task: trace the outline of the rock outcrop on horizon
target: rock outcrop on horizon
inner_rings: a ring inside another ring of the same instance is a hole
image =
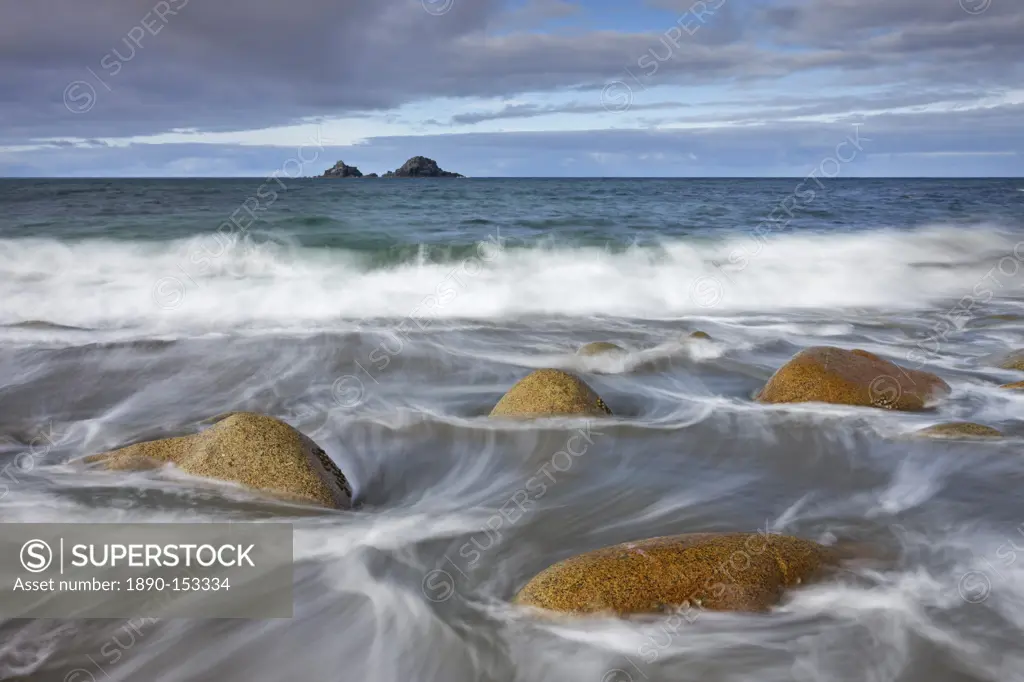
[[[325,171],[322,177],[327,178],[360,178],[364,176],[357,167],[347,165],[342,161],[338,161],[332,168]]]
[[[416,156],[411,158],[397,170],[393,171],[389,171],[382,177],[391,178],[399,177],[404,178],[426,177],[449,178],[460,178],[465,177],[460,174],[442,170],[434,160],[421,156]]]
[[[338,161],[334,166],[323,173],[322,178],[451,178],[464,178],[461,174],[442,170],[434,160],[423,156],[416,156],[411,158],[395,171],[388,171],[382,176],[375,173],[370,173],[364,176],[362,172],[356,167],[347,165],[342,161]]]

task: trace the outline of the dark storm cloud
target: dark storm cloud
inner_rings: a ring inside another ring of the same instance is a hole
[[[1024,54],[1024,4],[1007,0],[961,0],[968,9],[991,3],[984,11],[971,15],[953,0],[820,0],[782,4],[759,3],[760,11],[741,11],[728,2],[701,32],[665,43],[675,25],[669,18],[661,31],[640,34],[604,31],[567,35],[517,31],[525,15],[532,26],[577,10],[573,3],[537,0],[522,15],[509,15],[498,0],[293,0],[286,2],[263,0],[35,0],[23,2],[0,2],[0,135],[3,143],[15,144],[39,137],[110,137],[160,132],[182,128],[219,131],[258,128],[313,117],[382,110],[432,96],[511,96],[525,92],[603,86],[654,48],[671,56],[650,79],[652,84],[718,83],[724,80],[774,78],[817,69],[832,69],[860,84],[904,82],[930,86],[985,85],[992,87],[1019,85]],[[692,1],[673,4],[681,14],[692,9]],[[775,50],[771,43],[804,48]],[[712,43],[704,39],[727,27]]]
[[[429,14],[419,0],[294,0],[286,3],[263,0],[89,0],[35,0],[0,3],[0,91],[5,101],[0,126],[9,137],[38,135],[130,135],[184,127],[204,129],[245,129],[342,111],[391,107],[430,93],[444,73],[430,71],[450,59],[443,54],[458,37],[483,29],[498,9],[496,0],[465,2],[440,17]],[[65,106],[65,88],[82,80],[70,93],[72,113]],[[85,97],[95,90],[94,106]]]
[[[501,19],[501,28],[506,30],[511,29],[531,29],[546,26],[550,21],[561,19],[579,14],[582,9],[578,3],[561,0],[529,0],[521,7],[513,10]]]
[[[803,44],[823,44],[838,45],[851,43],[878,31],[888,34],[897,34],[906,31],[942,32],[953,33],[972,30],[989,22],[996,23],[1021,16],[1022,6],[1011,0],[836,0],[785,0],[774,4],[763,3],[759,16],[767,21],[763,24],[783,31],[791,41]]]

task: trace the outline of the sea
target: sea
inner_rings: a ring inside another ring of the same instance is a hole
[[[9,620],[0,621],[0,679],[48,682],[262,682],[330,680],[389,682],[712,682],[951,682],[1024,680],[1024,393],[999,388],[1024,376],[998,365],[1024,342],[1024,179],[629,179],[295,180],[283,178],[0,180],[0,521],[7,523],[281,522],[294,525],[294,614],[291,619]],[[767,614],[700,612],[696,618],[550,620],[523,612],[511,599],[533,575],[558,560],[608,545],[663,535],[723,531],[781,533],[863,550],[824,581],[795,588]],[[195,433],[204,419],[233,410],[278,416],[312,438],[348,476],[358,505],[347,512],[308,508],[166,470],[126,474],[83,469],[74,459],[143,440]],[[752,396],[794,353],[819,345],[862,349],[945,378],[953,393],[928,411],[913,413],[819,404],[761,405]],[[504,391],[537,368],[559,368],[579,374],[610,406],[612,417],[508,422],[487,417]],[[973,421],[1000,429],[1004,439],[923,440],[914,431],[947,421]],[[576,349],[594,340],[616,343],[625,354],[584,357]]]

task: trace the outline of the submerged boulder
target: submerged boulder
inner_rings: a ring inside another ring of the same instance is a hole
[[[705,332],[701,331],[696,331],[691,333],[688,338],[694,339],[698,339],[711,341],[712,337]]]
[[[109,470],[133,470],[153,468],[169,463],[192,475],[232,482],[283,497],[316,503],[326,507],[345,509],[351,506],[351,489],[345,477],[324,451],[305,435],[280,420],[264,415],[240,412],[223,416],[211,427],[197,434],[140,443],[110,452],[86,457],[86,463],[96,463]]]
[[[801,351],[775,373],[755,398],[760,402],[775,403],[819,402],[911,411],[924,409],[929,401],[950,391],[949,385],[938,376],[918,370],[908,370],[864,350],[847,350],[831,347],[812,347]]]
[[[602,399],[580,378],[570,373],[554,369],[541,369],[533,372],[514,385],[499,401],[490,413],[491,417],[536,417],[572,415],[608,416],[612,413]]]
[[[1024,380],[1019,382],[1010,383],[999,386],[1001,388],[1006,389],[1017,390],[1024,389]]]
[[[995,428],[971,422],[955,422],[934,425],[916,432],[917,436],[936,438],[999,438],[1004,435]]]
[[[829,565],[837,563],[837,556],[831,549],[810,541],[793,537],[760,533],[699,533],[655,538],[620,544],[569,558],[545,569],[526,584],[513,600],[518,604],[568,614],[612,613],[620,616],[661,612],[691,605],[719,611],[763,611],[780,601],[785,589],[813,579]]]
[[[1016,350],[1008,355],[999,365],[1002,369],[1011,369],[1020,371],[1024,371],[1024,350]]]
[[[582,356],[592,356],[610,353],[623,353],[626,351],[621,347],[611,342],[592,342],[582,346],[577,350],[576,354]]]

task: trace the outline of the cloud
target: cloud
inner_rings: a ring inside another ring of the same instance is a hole
[[[475,112],[454,115],[449,119],[449,124],[472,124],[486,121],[536,117],[557,114],[583,114],[608,113],[608,108],[602,104],[585,104],[576,102],[571,104],[545,106],[528,103],[509,105],[503,106],[500,110]],[[647,104],[639,104],[631,107],[631,111],[645,111],[679,109],[687,107],[687,103],[675,102],[655,102]]]
[[[764,100],[731,117],[765,125],[784,116],[776,109],[786,97],[808,100],[787,116],[842,115],[842,108],[859,109],[853,90],[861,90],[865,102],[900,99],[894,88],[918,106],[960,99],[960,93],[1002,92],[1020,86],[1024,72],[1024,4],[1007,0],[761,0],[742,6],[726,0],[693,36],[679,32],[679,21],[695,8],[689,0],[659,0],[644,29],[581,28],[601,24],[597,5],[559,0],[533,0],[512,7],[501,0],[446,0],[443,13],[426,12],[420,0],[294,0],[284,3],[265,0],[89,0],[37,0],[0,3],[0,92],[0,145],[21,147],[40,139],[108,139],[157,134],[178,129],[214,132],[257,130],[322,118],[349,117],[394,118],[396,108],[452,98],[514,100],[494,111],[479,107],[444,116],[442,103],[409,125],[431,127],[431,121],[454,127],[552,115],[601,116],[604,85],[636,75],[634,103],[619,125],[648,125],[634,114],[672,109],[657,87],[715,88],[722,107],[731,106],[739,89],[763,93]],[[579,21],[575,30],[547,30],[567,20]],[[695,123],[710,122],[716,113],[696,113]],[[816,101],[809,93],[826,91],[833,95]],[[967,12],[982,3],[990,3],[983,12]],[[574,102],[551,100],[571,94]]]
[[[292,175],[317,175],[340,158],[366,172],[394,168],[414,153],[436,158],[443,167],[476,177],[550,175],[573,176],[611,175],[630,176],[805,176],[835,154],[837,145],[850,138],[861,141],[855,161],[843,166],[841,177],[860,175],[919,175],[922,161],[933,175],[1024,175],[1024,135],[1019,124],[1024,111],[1024,104],[957,112],[876,115],[855,125],[851,122],[776,123],[762,126],[668,130],[590,130],[561,132],[479,133],[374,138],[361,145],[306,150],[302,157],[311,161],[301,167],[291,163]],[[0,174],[41,175],[37,169],[60,167],[66,175],[153,175],[158,168],[177,175],[232,176],[281,172],[288,160],[299,157],[295,147],[241,147],[233,145],[148,145],[68,150],[55,147],[12,155],[0,162]],[[840,154],[847,158],[852,152],[848,145]]]
[[[895,91],[830,97],[796,97],[787,95],[767,97],[748,97],[744,99],[719,99],[702,105],[678,101],[669,101],[646,103],[631,103],[627,110],[632,114],[650,111],[716,110],[716,113],[703,113],[643,120],[649,126],[676,124],[698,124],[735,125],[755,123],[759,124],[808,117],[821,117],[849,115],[853,112],[868,112],[882,110],[892,110],[939,105],[952,108],[983,102],[987,98],[1000,98],[1003,92],[981,89],[945,90],[924,89],[916,92],[900,89]],[[613,113],[615,109],[605,104],[588,104],[574,102],[562,105],[543,105],[531,103],[508,104],[497,109],[452,115],[446,125],[469,125],[489,121],[520,119],[557,115]],[[444,125],[442,121],[432,120],[431,125]]]

